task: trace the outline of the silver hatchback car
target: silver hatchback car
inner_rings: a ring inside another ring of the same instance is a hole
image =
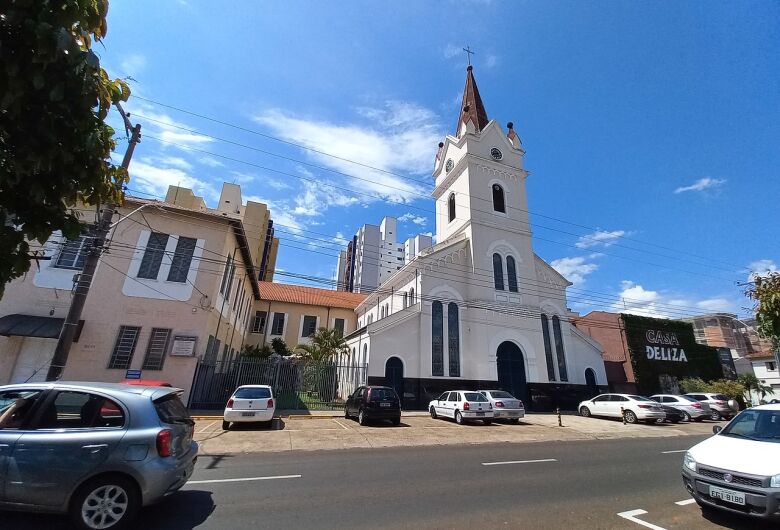
[[[68,513],[77,528],[94,530],[127,528],[142,506],[150,504],[181,488],[191,476],[199,447],[193,440],[194,423],[175,388],[133,386],[104,383],[57,382],[0,386],[0,509],[41,512]]]

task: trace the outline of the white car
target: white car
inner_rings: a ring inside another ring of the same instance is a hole
[[[710,406],[707,402],[702,403],[690,396],[685,395],[663,394],[657,394],[649,397],[655,401],[670,406],[683,412],[687,421],[701,421],[711,416]]]
[[[524,417],[525,413],[524,405],[522,401],[516,398],[506,391],[498,390],[477,390],[486,397],[492,406],[494,415],[493,416],[494,419],[508,419],[513,423],[519,423],[519,419]]]
[[[703,510],[718,509],[780,521],[780,404],[756,406],[742,411],[724,428],[713,426],[714,436],[692,447],[684,456],[682,476],[685,487]]]
[[[478,392],[465,390],[458,390],[445,392],[435,400],[429,402],[429,411],[432,418],[445,417],[453,418],[458,424],[462,424],[468,420],[481,420],[485,425],[489,425],[492,421],[494,414],[491,404],[485,396]]]
[[[267,385],[244,385],[237,388],[228,401],[224,411],[222,426],[223,430],[229,430],[231,422],[263,422],[270,426],[275,410],[275,406],[272,388]]]
[[[664,420],[666,416],[659,404],[645,397],[628,394],[603,394],[582,402],[578,406],[579,414],[584,417],[596,416],[620,418],[623,412],[627,423],[635,423],[640,420],[652,425],[658,420]]]

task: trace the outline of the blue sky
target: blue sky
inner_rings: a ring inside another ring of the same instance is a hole
[[[282,2],[169,0],[111,2],[108,38],[95,48],[112,76],[132,76],[135,97],[128,106],[146,133],[131,165],[131,190],[162,196],[169,183],[194,186],[212,206],[222,181],[241,183],[245,197],[269,203],[281,240],[278,268],[332,279],[341,237],[350,237],[362,223],[378,224],[384,214],[400,217],[402,237],[434,230],[431,171],[438,141],[454,131],[465,74],[465,45],[475,50],[474,71],[489,116],[503,125],[512,120],[523,141],[536,252],[571,279],[570,305],[574,310],[617,309],[671,317],[724,310],[742,313],[749,304],[737,283],[746,281],[750,270],[775,270],[780,262],[780,240],[777,236],[780,144],[780,4],[772,2],[507,2],[470,0],[429,2]],[[238,129],[145,101],[140,97],[220,120]],[[341,159],[273,140],[269,136],[315,149]]]

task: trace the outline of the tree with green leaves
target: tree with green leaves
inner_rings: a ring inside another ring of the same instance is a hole
[[[271,348],[275,354],[284,357],[291,355],[291,353],[288,348],[285,341],[278,336],[271,341]]]
[[[243,346],[240,354],[242,357],[249,358],[268,359],[274,352],[272,348],[266,344],[262,346],[256,345],[247,345],[249,344]]]
[[[748,399],[752,402],[752,396],[754,393],[759,396],[760,399],[764,399],[768,393],[772,392],[771,386],[764,384],[753,374],[743,374],[738,377],[738,381],[744,388]]]
[[[106,37],[109,0],[8,0],[0,10],[0,128],[0,297],[8,282],[26,273],[30,266],[30,242],[44,243],[53,231],[60,230],[66,237],[75,238],[82,230],[76,204],[95,205],[120,202],[123,187],[128,178],[126,170],[112,163],[110,156],[116,146],[114,131],[105,121],[111,105],[128,99],[130,91],[124,80],[111,80],[90,47]]]
[[[780,350],[780,272],[769,272],[763,276],[755,275],[747,290],[747,294],[755,303],[755,310],[758,334],[771,341],[775,350]]]
[[[335,359],[338,355],[348,353],[348,347],[340,331],[335,329],[331,330],[324,328],[320,328],[312,335],[310,344],[300,344],[296,346],[296,351],[301,351],[308,358],[314,361],[323,361]]]

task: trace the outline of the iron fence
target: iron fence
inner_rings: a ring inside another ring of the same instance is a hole
[[[223,409],[227,401],[239,385],[267,385],[272,386],[278,410],[335,410],[343,408],[346,398],[360,385],[366,383],[367,370],[365,365],[349,364],[340,364],[334,361],[315,361],[299,359],[263,359],[240,357],[236,359],[212,361],[200,360],[195,372],[189,404],[192,410],[214,410]]]

